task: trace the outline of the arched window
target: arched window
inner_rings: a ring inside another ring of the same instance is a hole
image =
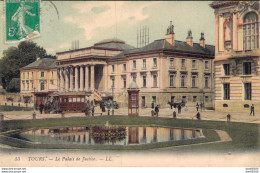
[[[258,29],[258,18],[257,14],[253,12],[250,12],[246,14],[243,21],[243,46],[244,50],[249,50],[259,48],[259,34]]]

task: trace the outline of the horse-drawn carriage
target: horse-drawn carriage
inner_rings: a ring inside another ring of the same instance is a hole
[[[183,107],[185,107],[186,103],[186,102],[183,101],[178,103],[176,102],[168,102],[168,103],[171,107],[172,109],[172,107],[176,108],[180,106]]]

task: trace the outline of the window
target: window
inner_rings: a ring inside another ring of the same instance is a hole
[[[195,69],[196,67],[196,60],[192,60],[192,69]]]
[[[197,102],[197,96],[193,96],[193,102]]]
[[[170,68],[173,68],[174,66],[174,58],[170,58]]]
[[[123,88],[126,88],[126,78],[123,78]]]
[[[143,79],[143,87],[146,87],[146,76],[144,74]]]
[[[257,14],[253,12],[249,12],[249,13],[245,15],[243,22],[243,49],[245,50],[249,50],[259,48],[259,35],[258,30],[259,32],[258,25],[258,18]]]
[[[157,67],[157,59],[155,58],[153,58],[153,67]]]
[[[224,74],[225,75],[230,75],[230,64],[223,64]]]
[[[29,90],[29,82],[27,82],[27,90]]]
[[[209,88],[209,77],[207,76],[204,77],[205,84],[205,88]]]
[[[54,80],[50,80],[51,85],[54,85]]]
[[[205,61],[205,69],[208,70],[209,69],[208,65],[208,61]]]
[[[186,103],[187,99],[187,97],[186,96],[182,96],[182,102]]]
[[[181,68],[185,68],[185,59],[181,59]]]
[[[53,71],[52,73],[52,79],[53,77]]]
[[[33,81],[31,81],[31,85],[32,89],[34,88]]]
[[[31,72],[32,77],[33,79],[33,72]]]
[[[44,72],[41,72],[41,77],[44,77]]]
[[[135,83],[136,81],[136,75],[132,75],[132,78]]]
[[[225,83],[223,84],[224,94],[224,100],[230,100],[230,83]]]
[[[146,69],[146,59],[143,59],[143,69]]]
[[[115,86],[115,79],[113,78],[111,78],[111,88],[114,88]]]
[[[126,64],[123,64],[123,72],[126,72]]]
[[[250,75],[251,73],[251,62],[244,62],[243,65],[243,74],[246,75]]]
[[[25,90],[25,82],[23,82],[23,90]]]
[[[170,87],[174,87],[174,75],[170,75]]]
[[[156,96],[152,96],[152,103],[156,103]]]
[[[192,86],[193,88],[196,87],[196,79],[197,77],[196,76],[192,76]]]
[[[136,69],[136,60],[133,60],[133,69]]]
[[[208,102],[209,100],[209,96],[205,96],[205,102]]]
[[[27,72],[27,78],[29,78],[29,72]]]
[[[115,67],[116,66],[112,65],[112,73],[116,72],[115,71]]]
[[[153,75],[153,87],[157,87],[157,75]]]
[[[40,90],[44,90],[45,88],[44,82],[42,82],[40,86]]]
[[[25,80],[25,72],[23,72],[23,77]]]
[[[251,100],[251,94],[252,96],[251,92],[252,93],[251,83],[244,83],[245,96],[245,100]]]
[[[185,87],[185,75],[182,75],[181,78],[181,87]]]
[[[174,103],[175,97],[176,96],[171,96],[171,103]]]

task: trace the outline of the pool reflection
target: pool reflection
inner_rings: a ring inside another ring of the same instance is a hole
[[[73,127],[54,129],[43,129],[33,130],[21,133],[20,137],[30,141],[39,142],[45,144],[66,144],[89,145],[137,145],[153,143],[162,142],[172,141],[187,140],[195,139],[204,137],[200,129],[180,129],[176,128],[156,127],[142,126],[136,127],[132,126],[120,127],[110,127],[108,128],[104,126],[91,126],[87,127]]]

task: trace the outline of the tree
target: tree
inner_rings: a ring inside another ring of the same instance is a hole
[[[13,78],[20,78],[20,76],[19,69],[33,62],[38,58],[56,58],[56,56],[50,55],[48,55],[45,49],[39,46],[35,43],[31,41],[26,41],[19,43],[18,47],[10,47],[6,50],[3,51],[3,55],[1,60],[0,61],[0,76],[1,82],[5,90]]]
[[[13,78],[8,85],[6,89],[8,92],[19,92],[20,90],[20,79],[18,78]]]

